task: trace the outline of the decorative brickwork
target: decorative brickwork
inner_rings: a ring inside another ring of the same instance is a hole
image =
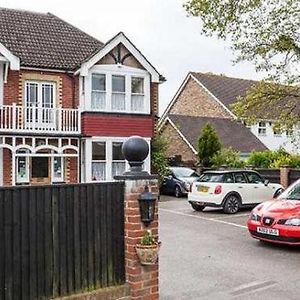
[[[161,130],[161,134],[164,139],[168,142],[167,157],[173,157],[176,155],[181,155],[182,161],[197,161],[197,155],[195,154],[174,128],[168,121],[164,126],[165,127]],[[200,131],[199,134],[200,136]]]
[[[178,114],[192,116],[196,116],[222,118],[231,118],[231,115],[208,93],[192,78],[190,78],[176,100],[173,105],[170,109],[169,114]]]
[[[158,195],[158,180],[129,180],[125,182],[125,262],[126,280],[129,284],[131,288],[131,300],[155,300],[159,299],[159,267],[158,263],[151,266],[142,266],[139,261],[136,253],[135,246],[136,244],[140,243],[141,239],[144,234],[146,229],[150,229],[153,235],[158,238],[158,213],[157,202],[156,206],[155,220],[146,228],[141,221],[140,216],[138,199],[140,195],[144,190],[145,186],[148,185],[150,191],[154,194]]]

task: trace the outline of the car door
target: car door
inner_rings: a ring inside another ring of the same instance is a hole
[[[163,193],[164,193],[168,194],[173,193],[174,189],[175,189],[175,185],[174,174],[171,172],[168,176],[164,177],[164,179],[162,185],[162,189]]]
[[[249,172],[245,172],[248,181],[248,185],[252,195],[252,203],[259,203],[268,200],[272,197],[271,195],[272,193],[270,188],[264,184],[264,180],[263,179],[260,175],[255,172],[247,171]]]
[[[251,193],[249,190],[247,181],[245,175],[241,172],[234,172],[233,174],[234,178],[234,182],[235,182],[234,186],[234,190],[238,193],[239,193],[242,199],[242,204],[247,204],[251,203]]]

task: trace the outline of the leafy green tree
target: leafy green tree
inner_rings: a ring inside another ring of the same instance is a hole
[[[217,134],[217,133],[213,127],[208,123],[203,127],[203,128],[200,136],[198,140],[198,153],[199,161],[204,167],[208,167],[212,165],[212,158],[217,152],[221,150],[221,143]]]
[[[257,112],[264,112],[264,118],[274,117],[274,112],[272,108],[280,106],[280,116],[277,122],[285,129],[300,121],[300,117],[296,111],[299,93],[300,74],[298,67],[300,59],[300,44],[299,40],[300,30],[300,0],[192,0],[186,0],[184,6],[189,15],[199,17],[202,22],[202,32],[208,36],[216,36],[221,39],[230,41],[232,48],[236,55],[235,62],[246,61],[253,63],[257,71],[263,71],[266,76],[265,80],[251,89],[246,96],[240,99],[240,103],[233,107],[238,117],[245,118],[252,123],[257,117]]]
[[[241,159],[240,154],[240,153],[236,151],[231,148],[223,148],[215,154],[212,158],[211,163],[212,161],[213,166],[218,168],[222,166],[224,166],[232,168],[242,168],[245,166],[245,162]]]
[[[158,174],[159,176],[159,181],[162,182],[163,178],[169,174],[167,154],[168,143],[167,142],[161,135],[157,134],[152,141],[151,146],[151,154],[152,170],[153,172]]]

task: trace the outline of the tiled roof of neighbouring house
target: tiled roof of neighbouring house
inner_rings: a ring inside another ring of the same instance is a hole
[[[199,81],[220,101],[232,112],[232,104],[237,101],[239,96],[241,97],[245,96],[248,90],[249,90],[258,83],[258,81],[236,78],[228,77],[224,75],[216,75],[211,73],[207,73],[191,72],[192,75]],[[271,106],[268,112],[264,111],[255,111],[256,117],[261,118],[277,118],[281,112],[280,107],[284,107],[288,101],[288,96],[277,102],[272,108]],[[300,100],[299,103],[297,101],[295,112],[300,114]]]
[[[254,150],[259,151],[267,150],[266,146],[256,137],[251,133],[249,129],[242,124],[230,119],[215,118],[205,117],[199,117],[180,115],[175,115],[171,114],[167,116],[173,122],[178,129],[195,149],[197,149],[197,142],[200,135],[201,131],[205,124],[210,123],[215,129],[223,146],[227,148],[231,147],[235,150],[244,153],[249,153]]]
[[[14,54],[20,58],[21,66],[32,67],[57,69],[68,70],[74,70],[79,67],[82,62],[103,46],[103,43],[71,25],[52,14],[48,13],[46,14],[12,9],[0,8],[0,42]]]

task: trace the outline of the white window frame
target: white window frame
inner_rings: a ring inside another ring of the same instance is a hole
[[[90,93],[91,101],[91,109],[92,107],[92,93],[94,92],[98,93],[102,93],[106,96],[104,96],[105,100],[105,102],[106,103],[107,94],[107,79],[106,74],[98,73],[92,73],[91,76],[91,95]],[[93,90],[92,87],[92,81],[93,75],[98,75],[105,76],[105,90]],[[83,80],[83,85],[83,89],[85,85]],[[96,110],[98,109],[94,109],[92,110]],[[105,106],[107,105],[105,104]]]
[[[106,181],[113,181],[112,174],[112,161],[113,163],[112,154],[112,142],[119,142],[124,143],[129,137],[93,137],[85,139],[85,164],[84,168],[85,172],[85,178],[86,182],[98,182],[92,179],[92,142],[106,142]],[[143,168],[149,172],[150,172],[150,160],[151,154],[149,150],[148,156],[145,160]],[[129,163],[125,160],[126,165],[125,166],[125,171],[129,170]],[[144,138],[147,142],[150,148],[151,138]]]
[[[64,182],[64,159],[65,158],[57,156],[59,157],[52,157],[51,164],[51,178],[52,182],[56,183],[60,182]],[[61,160],[61,176],[60,178],[54,177],[54,161],[56,158],[60,158]]]
[[[107,158],[107,153],[108,153],[107,149],[107,145],[106,141],[92,141],[91,146],[91,174],[89,175],[94,183],[96,181],[100,181],[98,180],[94,180],[92,177],[92,167],[93,163],[105,163],[105,179],[106,181],[108,176],[107,169],[107,163],[108,165]],[[105,143],[105,160],[93,160],[93,148],[92,144],[98,142]]]
[[[112,149],[111,150],[112,154],[111,167],[111,177],[112,179],[114,175],[113,174],[113,163],[125,163],[125,167],[124,171],[126,171],[127,168],[128,170],[128,165],[125,159],[125,158],[122,160],[114,160],[113,157],[113,143],[125,143],[122,141],[123,142],[112,141],[111,145]],[[123,174],[119,174],[117,175],[121,175]]]
[[[258,135],[261,136],[266,136],[267,134],[267,122],[263,121],[259,121],[258,124]],[[264,126],[262,126],[262,123],[264,123]]]
[[[119,113],[142,114],[149,114],[149,116],[151,112],[150,93],[150,77],[149,73],[145,70],[130,67],[126,66],[116,65],[94,65],[89,71],[88,76],[84,77],[85,83],[85,96],[82,100],[81,106],[87,111],[97,111],[113,113]],[[91,103],[92,85],[92,74],[101,74],[106,75],[106,105],[105,109],[101,110],[92,109]],[[121,76],[125,76],[125,110],[112,110],[111,104],[112,90],[112,75]],[[144,79],[144,111],[131,111],[131,78],[135,77]]]

